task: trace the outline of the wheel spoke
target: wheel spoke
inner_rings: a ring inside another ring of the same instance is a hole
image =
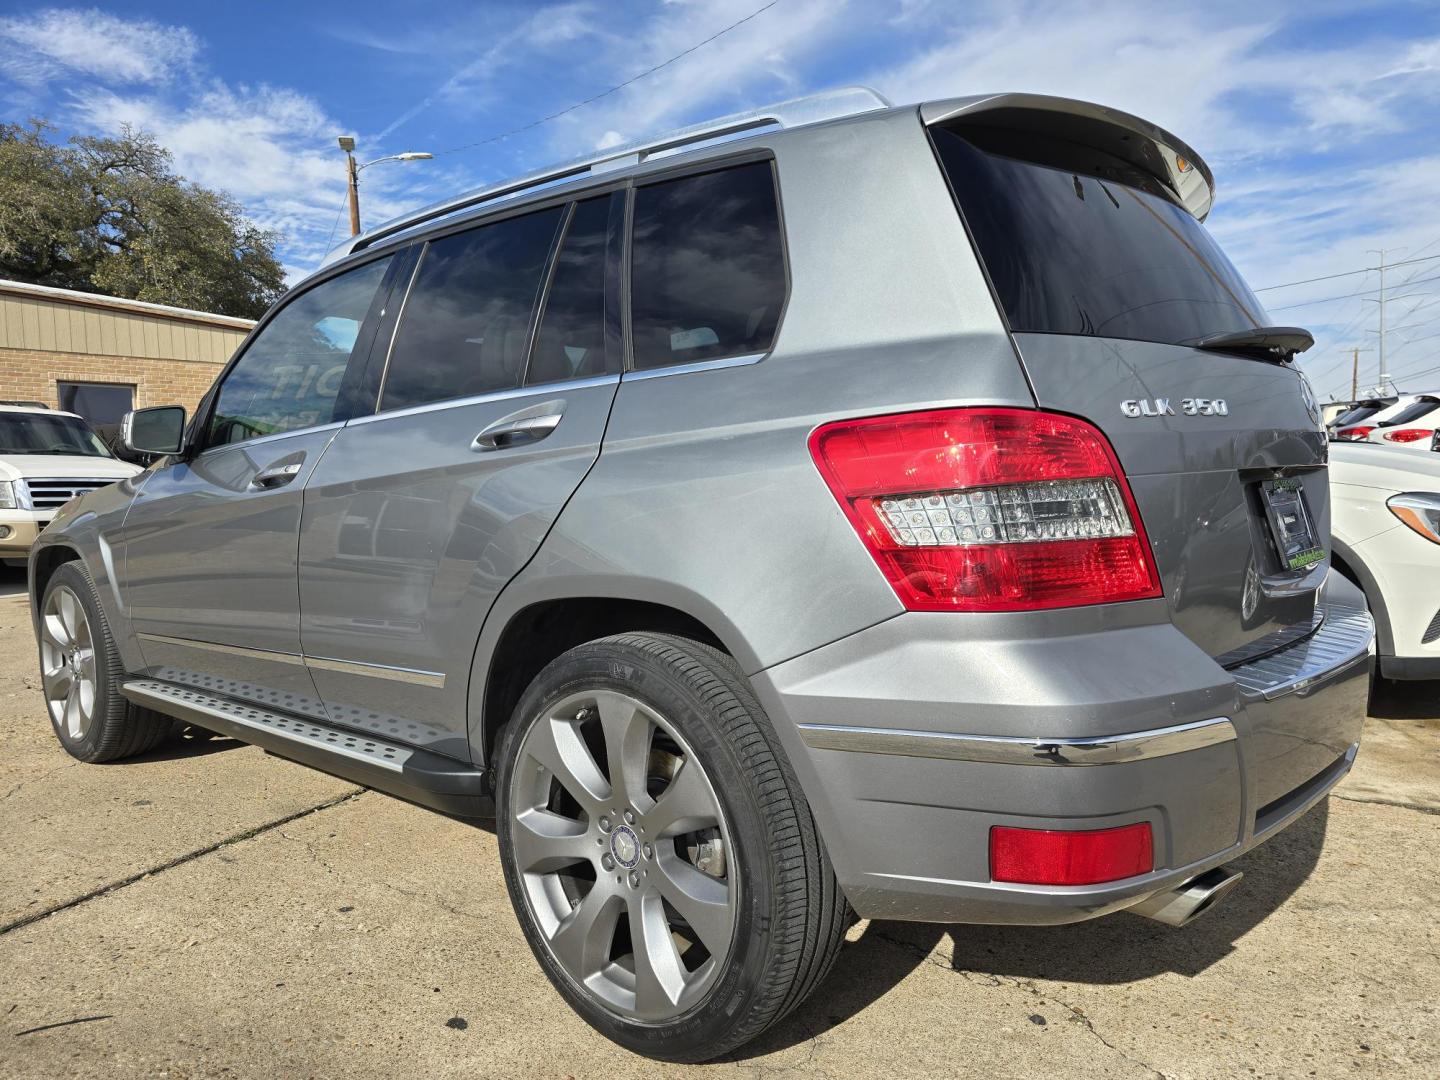
[[[93,647],[90,626],[87,618],[80,612],[79,620],[75,630],[75,646],[84,651],[90,651]]]
[[[84,724],[80,705],[79,682],[72,679],[64,701],[64,709],[63,714],[67,729],[72,738],[81,738],[84,733]]]
[[[60,588],[57,594],[59,599],[58,612],[67,635],[67,643],[73,643],[78,640],[79,630],[81,619],[78,600],[68,588]]]
[[[699,940],[712,955],[723,955],[730,942],[733,932],[733,917],[729,900],[729,888],[726,882],[709,875],[672,853],[668,853],[657,861],[658,887],[661,894],[684,918]]]
[[[512,841],[519,870],[529,873],[550,873],[589,859],[598,848],[591,841],[585,824],[544,809],[529,809],[517,815],[513,822]]]
[[[593,815],[611,796],[611,788],[579,733],[574,722],[563,718],[544,716],[535,725],[529,736],[527,751],[540,764],[550,771],[568,792]]]
[[[617,923],[624,906],[623,900],[607,882],[608,878],[601,876],[580,902],[560,924],[549,940],[550,947],[559,961],[573,976],[582,981],[601,969],[608,961]]]
[[[47,611],[42,620],[42,635],[47,642],[57,649],[64,650],[70,646],[71,642],[69,634],[59,614],[53,611]]]
[[[651,801],[646,791],[645,774],[655,725],[635,700],[613,692],[600,692],[594,695],[605,740],[613,800],[624,800],[643,812]]]
[[[634,897],[629,905],[629,916],[635,980],[635,1009],[641,1016],[658,1017],[670,1013],[678,1002],[685,987],[685,974],[658,894],[650,893]]]
[[[47,696],[53,700],[61,698],[67,695],[74,676],[67,664],[62,659],[57,665],[42,670],[42,680],[46,686]]]
[[[702,771],[688,756],[645,819],[651,836],[656,839],[693,831],[717,824],[719,819],[718,808]]]

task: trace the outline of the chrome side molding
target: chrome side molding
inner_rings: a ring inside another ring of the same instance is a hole
[[[286,653],[141,632],[136,635],[140,640],[238,656],[294,666],[304,666],[442,689],[447,681],[445,673],[307,655]]]
[[[1045,766],[1095,766],[1158,758],[1233,741],[1238,737],[1231,721],[1224,717],[1108,737],[1076,738],[1032,738],[971,735],[945,732],[816,724],[798,725],[805,745],[819,749],[1002,764]]]

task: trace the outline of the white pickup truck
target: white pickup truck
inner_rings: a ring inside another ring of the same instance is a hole
[[[81,416],[37,406],[0,405],[0,560],[23,560],[39,532],[47,525],[60,507],[76,496],[142,472],[139,466],[117,459]]]

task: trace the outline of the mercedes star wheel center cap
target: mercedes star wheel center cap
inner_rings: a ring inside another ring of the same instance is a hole
[[[637,863],[640,852],[640,845],[635,832],[627,825],[621,825],[611,834],[610,843],[611,852],[616,862],[627,868],[633,868]]]

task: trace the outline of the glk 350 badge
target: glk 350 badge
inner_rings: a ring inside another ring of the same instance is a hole
[[[1130,418],[1169,416],[1177,415],[1177,409],[1170,398],[1156,398],[1152,399],[1131,399],[1120,402],[1121,412]],[[1223,399],[1197,398],[1180,399],[1178,413],[1189,416],[1228,416],[1228,403]]]

